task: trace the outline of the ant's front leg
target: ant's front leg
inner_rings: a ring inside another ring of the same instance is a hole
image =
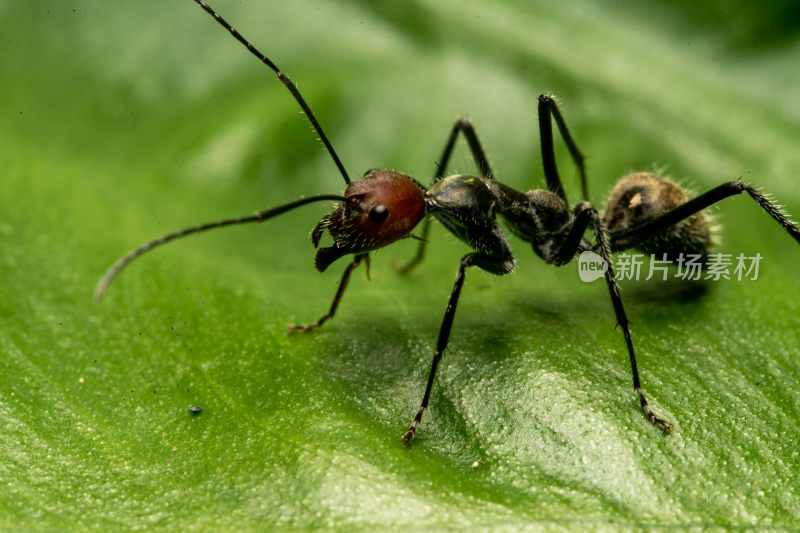
[[[418,265],[423,260],[428,241],[430,231],[431,221],[431,217],[426,217],[423,223],[421,234],[417,246],[415,254],[408,262],[404,263],[396,258],[393,264],[399,275],[406,275]]]
[[[315,322],[304,326],[300,325],[290,324],[288,328],[289,333],[299,332],[305,333],[320,326],[329,319],[333,317],[337,309],[343,295],[348,285],[352,271],[363,261],[366,263],[367,275],[369,280],[369,257],[367,253],[355,255],[351,263],[347,266],[340,282],[332,304],[328,312]]]
[[[467,140],[471,152],[478,167],[481,177],[494,180],[494,174],[491,168],[484,150],[479,140],[476,132],[470,120],[465,117],[461,117],[454,123],[444,149],[436,165],[436,173],[433,179],[434,184],[444,177],[454,147],[460,133],[463,133]],[[426,218],[423,225],[421,239],[414,257],[405,264],[399,261],[395,262],[395,267],[401,275],[407,274],[423,260],[426,248],[431,222],[430,218]]]
[[[407,446],[414,436],[423,414],[428,406],[436,372],[444,350],[447,346],[462,286],[464,281],[466,269],[470,266],[477,266],[492,273],[500,275],[509,273],[515,265],[515,260],[509,250],[507,255],[490,255],[479,253],[472,253],[465,255],[462,259],[448,303],[439,333],[436,349],[423,398],[419,409],[410,426],[402,438],[402,443]]]
[[[445,147],[437,164],[437,170],[433,182],[434,184],[444,177],[455,143],[458,137],[459,132],[463,133],[467,140],[471,152],[479,169],[480,176],[486,179],[494,179],[494,174],[491,168],[484,150],[478,138],[477,134],[471,121],[466,117],[459,117],[453,126],[449,137]]]

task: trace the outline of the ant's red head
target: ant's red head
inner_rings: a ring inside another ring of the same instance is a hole
[[[328,230],[334,240],[334,246],[318,249],[315,262],[318,270],[322,272],[335,260],[347,254],[365,252],[377,249],[409,236],[410,232],[425,216],[424,188],[410,177],[393,171],[373,169],[365,173],[363,179],[349,183],[345,193],[345,201],[341,202],[333,212],[323,218],[312,231],[312,241],[317,247],[324,231]]]

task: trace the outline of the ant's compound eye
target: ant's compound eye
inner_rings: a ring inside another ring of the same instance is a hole
[[[372,174],[379,171],[379,169],[373,168],[368,170],[363,174],[363,177],[367,177]]]
[[[389,212],[385,205],[378,205],[371,210],[369,214],[369,218],[373,223],[378,224],[384,221],[388,216]]]

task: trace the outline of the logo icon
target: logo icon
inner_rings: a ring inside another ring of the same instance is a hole
[[[608,265],[604,259],[599,255],[591,251],[585,251],[580,254],[578,262],[578,270],[580,279],[584,282],[591,282],[602,277],[608,269]]]

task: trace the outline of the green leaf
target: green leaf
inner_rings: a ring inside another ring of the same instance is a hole
[[[188,1],[6,3],[1,8],[0,160],[2,164],[0,238],[0,529],[97,530],[446,529],[450,528],[608,530],[800,527],[800,353],[799,246],[746,196],[726,200],[712,208],[724,253],[764,256],[757,281],[621,282],[645,390],[655,411],[676,425],[667,437],[647,421],[631,388],[630,367],[604,285],[580,283],[575,264],[559,269],[545,265],[520,241],[511,239],[520,266],[510,277],[469,270],[451,339],[418,434],[409,449],[398,443],[421,401],[441,318],[464,245],[435,224],[426,261],[408,277],[396,276],[391,263],[412,256],[417,242],[408,240],[373,255],[370,283],[357,269],[336,318],[312,334],[287,336],[286,324],[312,322],[329,307],[344,264],[316,273],[308,232],[329,207],[317,203],[265,224],[224,229],[178,241],[138,259],[112,284],[102,305],[92,303],[92,290],[105,269],[123,253],[158,235],[197,223],[244,215],[307,195],[341,192],[344,183],[285,88],[202,10]],[[555,94],[587,160],[592,199],[601,207],[612,184],[628,171],[662,168],[697,193],[738,177],[771,193],[791,213],[800,214],[799,34],[771,11],[740,31],[706,33],[711,15],[652,1],[631,6],[609,2],[403,2],[250,3],[216,0],[212,5],[297,82],[353,177],[372,167],[398,169],[427,183],[455,118],[471,117],[500,180],[522,190],[543,187],[535,101],[539,93]],[[557,156],[571,200],[580,197],[569,155],[559,140]],[[462,143],[452,160],[451,172],[477,171]],[[775,26],[771,40],[757,43],[752,29]],[[745,24],[731,12],[716,27]]]

